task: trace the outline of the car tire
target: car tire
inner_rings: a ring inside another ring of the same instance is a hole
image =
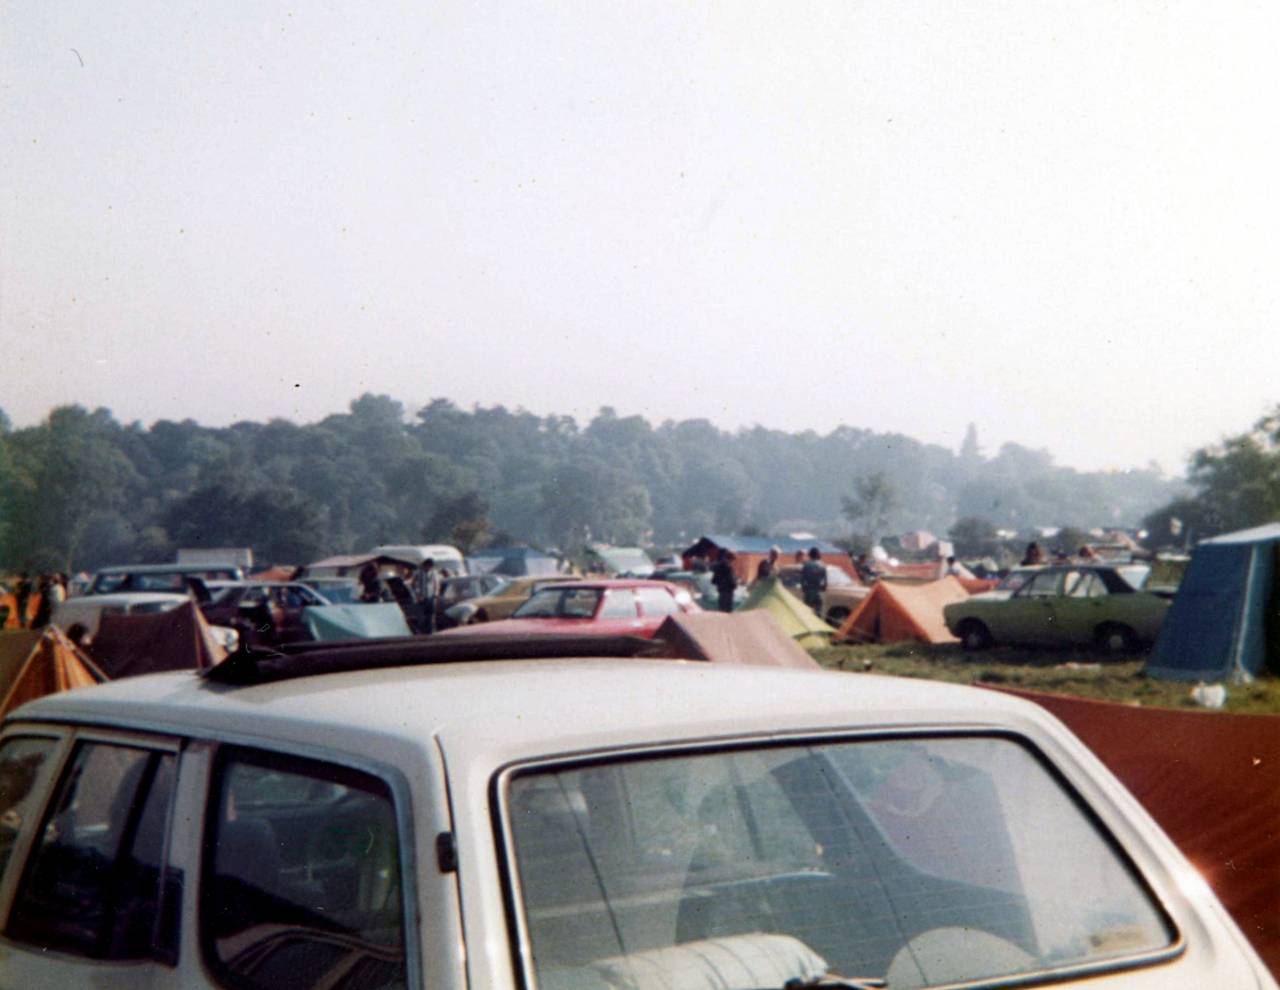
[[[986,649],[993,645],[994,640],[989,630],[983,622],[975,619],[965,619],[956,630],[965,651],[970,651]]]
[[[828,624],[836,628],[840,627],[848,617],[850,613],[848,609],[840,608],[835,608],[827,613],[825,620]]]
[[[1110,656],[1124,656],[1137,651],[1139,644],[1138,636],[1133,629],[1125,625],[1117,623],[1106,623],[1098,627],[1095,633],[1095,642],[1100,651]]]
[[[986,624],[976,619],[965,619],[956,630],[956,634],[965,649],[986,649],[991,645],[996,642]]]

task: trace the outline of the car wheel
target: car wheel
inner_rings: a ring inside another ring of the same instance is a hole
[[[470,624],[481,623],[489,621],[489,617],[486,611],[482,608],[477,611],[470,620]]]
[[[835,608],[827,613],[825,621],[830,625],[834,627],[839,628],[849,616],[849,610],[842,608]]]
[[[963,621],[957,629],[957,633],[964,649],[969,651],[985,649],[993,645],[993,639],[987,627],[981,621],[974,619],[968,619]]]
[[[1133,629],[1122,624],[1108,623],[1099,627],[1095,634],[1095,643],[1101,651],[1112,656],[1120,656],[1132,653],[1138,649],[1139,643],[1137,636]]]

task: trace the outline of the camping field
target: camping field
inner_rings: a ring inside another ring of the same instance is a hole
[[[1057,651],[1004,647],[966,654],[957,644],[935,645],[908,643],[834,646],[811,651],[820,664],[830,669],[932,679],[967,684],[988,684],[1156,707],[1199,709],[1190,696],[1191,684],[1154,680],[1143,675],[1144,655],[1115,659],[1102,657],[1087,650]],[[1227,686],[1227,701],[1221,711],[1260,714],[1280,714],[1280,677],[1266,676],[1249,685]]]

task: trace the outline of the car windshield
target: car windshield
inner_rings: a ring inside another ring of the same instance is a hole
[[[566,588],[546,587],[535,592],[531,598],[514,611],[513,618],[575,618],[588,619],[594,616],[603,592],[595,588]]]
[[[538,986],[778,987],[831,974],[884,981],[895,990],[1045,975],[1078,967],[1148,961],[1174,944],[1174,931],[1131,865],[1031,750],[1010,738],[967,736],[837,742],[638,758],[519,772],[507,783],[507,814],[532,965]]]

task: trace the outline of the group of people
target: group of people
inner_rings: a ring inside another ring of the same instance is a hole
[[[415,632],[430,633],[436,631],[437,607],[443,581],[452,576],[447,568],[436,568],[434,558],[425,558],[417,568],[403,570],[397,577],[405,586],[399,595],[384,582],[376,562],[368,561],[357,575],[361,588],[360,602],[374,603],[390,599],[397,601],[403,606],[413,604]],[[412,601],[400,600],[406,592]]]
[[[818,547],[814,546],[806,553],[797,549],[795,553],[795,563],[800,566],[800,584],[804,603],[817,612],[821,611],[821,597],[827,586],[827,571]],[[715,564],[711,566],[711,581],[717,591],[719,611],[732,612],[734,593],[738,583],[733,567],[735,556],[728,548],[721,548]],[[767,555],[757,566],[753,584],[781,578],[782,560],[780,546],[773,545]]]
[[[43,573],[33,580],[26,570],[17,576],[13,591],[16,621],[19,628],[42,628],[48,624],[57,605],[68,598],[68,575],[58,572]],[[31,608],[34,600],[36,609],[32,615]]]

